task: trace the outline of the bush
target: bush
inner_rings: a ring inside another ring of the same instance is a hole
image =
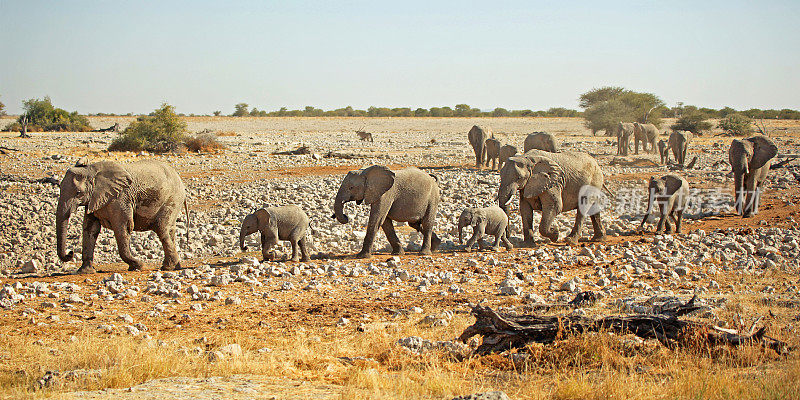
[[[2,116],[6,115],[5,109],[5,105],[1,102],[0,103],[0,116]]]
[[[24,112],[15,123],[10,124],[4,130],[13,131],[22,131],[22,119],[28,117],[27,130],[32,132],[45,131],[58,131],[81,132],[90,131],[91,128],[86,117],[78,114],[77,111],[71,113],[67,111],[53,106],[49,96],[41,100],[37,99],[30,99],[23,102],[23,108]]]
[[[232,116],[237,117],[249,116],[250,114],[248,110],[248,104],[246,103],[240,103],[235,105],[235,110]]]
[[[698,135],[705,131],[709,130],[714,126],[709,122],[707,122],[707,116],[703,112],[697,111],[684,113],[670,128],[675,131],[688,131]]]
[[[155,153],[160,153],[178,150],[179,146],[185,141],[186,123],[175,114],[174,107],[165,103],[158,109],[148,116],[141,116],[124,130],[111,144],[107,150],[112,151],[147,151]]]
[[[192,137],[188,137],[185,142],[186,150],[193,152],[214,152],[225,149],[225,145],[218,141],[217,135],[210,133],[202,133]]]
[[[734,114],[730,114],[723,118],[719,122],[718,127],[730,135],[743,136],[751,134],[753,132],[752,125],[752,120],[743,114],[735,113]]]

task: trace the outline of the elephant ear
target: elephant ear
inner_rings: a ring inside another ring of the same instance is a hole
[[[369,205],[378,201],[383,194],[393,186],[395,179],[395,173],[385,166],[376,165],[366,168],[363,172],[365,179],[364,202]]]
[[[545,157],[535,157],[531,159],[533,164],[530,177],[523,190],[523,196],[526,198],[532,198],[537,197],[546,191],[556,187],[563,188],[565,179],[563,171],[559,165],[549,158]]]
[[[262,208],[262,209],[257,210],[254,214],[257,220],[258,228],[259,232],[265,230],[271,220],[271,214],[267,210]]]
[[[92,164],[88,167],[93,180],[93,187],[91,197],[86,212],[88,214],[95,212],[106,205],[113,199],[117,198],[133,181],[132,176],[118,163],[107,161],[103,161]]]
[[[751,170],[763,167],[766,163],[777,155],[777,147],[772,140],[762,135],[758,135],[746,139],[754,144],[753,156],[751,163]]]

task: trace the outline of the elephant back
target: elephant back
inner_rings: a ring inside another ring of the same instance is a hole
[[[552,153],[539,150],[530,150],[524,154],[524,157],[531,159],[538,157],[543,157],[548,158],[560,166],[563,173],[565,186],[562,192],[563,211],[567,211],[578,208],[578,194],[584,185],[590,185],[602,190],[604,182],[604,175],[598,163],[592,156],[587,153],[574,151],[567,151],[556,153]]]

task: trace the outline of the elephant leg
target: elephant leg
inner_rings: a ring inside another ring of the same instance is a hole
[[[118,248],[118,251],[122,260],[129,266],[128,271],[139,271],[143,269],[143,263],[133,256],[130,247],[130,240],[131,230],[128,225],[120,225],[115,226],[114,233]]]
[[[660,233],[664,227],[667,215],[666,213],[661,213],[658,224],[657,223],[656,233]],[[668,226],[668,221],[667,224]]]
[[[604,227],[603,227],[601,218],[599,213],[590,216],[593,226],[593,234],[592,241],[606,241],[606,235]]]
[[[302,262],[306,262],[310,260],[309,254],[307,248],[307,240],[305,236],[301,237],[298,242],[300,248],[301,254],[301,260]]]
[[[392,254],[399,255],[404,255],[404,250],[394,228],[393,221],[388,218],[386,218],[382,224],[382,228],[392,248]]]
[[[565,239],[566,243],[573,245],[577,245],[579,240],[583,224],[584,217],[580,211],[576,209],[576,216],[573,228],[569,235]]]
[[[175,243],[175,231],[174,226],[167,227],[163,226],[156,229],[156,233],[161,242],[164,253],[164,258],[161,269],[165,271],[170,271],[180,267],[180,261]]]
[[[682,218],[684,210],[680,210],[676,212],[678,213],[677,214],[675,223],[676,227],[675,232],[679,234],[680,232],[681,234],[681,226]]]
[[[520,212],[522,221],[523,243],[526,246],[533,246],[534,242],[534,233],[532,225],[533,221],[533,209],[529,202],[524,199],[520,199]]]
[[[480,236],[480,235],[477,228],[473,227],[473,233],[466,243],[466,249],[468,250],[472,248],[476,242],[479,242]],[[479,244],[479,249],[480,247],[480,242]]]
[[[634,154],[637,155],[639,154],[639,141],[638,139],[634,139]]]
[[[387,216],[389,207],[385,207],[386,209],[382,211],[380,203],[376,203],[372,207],[367,225],[366,235],[363,243],[362,250],[355,256],[358,258],[370,258],[375,237],[377,233],[378,227],[382,225]]]
[[[82,248],[82,262],[81,266],[77,272],[82,274],[95,273],[96,271],[93,265],[93,255],[95,248],[97,238],[101,229],[100,221],[93,214],[86,214],[83,223]]]
[[[299,261],[300,259],[299,253],[298,244],[296,240],[290,240],[292,251],[291,261]]]
[[[434,220],[436,212],[429,209],[428,213],[425,218],[421,222],[421,232],[423,236],[423,244],[419,254],[424,255],[429,255],[440,245],[441,239],[433,232]]]
[[[559,232],[551,226],[556,216],[562,211],[561,197],[553,194],[546,193],[540,198],[542,203],[542,217],[539,228],[539,231],[542,236],[547,238],[554,242],[558,242]]]

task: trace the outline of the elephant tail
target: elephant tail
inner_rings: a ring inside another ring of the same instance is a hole
[[[612,192],[604,182],[602,188],[602,189],[606,191],[606,192],[611,198],[615,197],[614,193]]]
[[[189,244],[190,234],[189,235],[190,221],[189,217],[188,200],[184,198],[184,209],[186,216],[186,244],[188,249]]]

